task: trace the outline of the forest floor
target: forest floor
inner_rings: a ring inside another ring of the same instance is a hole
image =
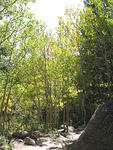
[[[82,132],[82,131],[80,132],[75,133],[77,132],[71,132],[65,137],[61,135],[58,136],[60,137],[55,137],[51,135],[50,135],[46,137],[41,137],[40,136],[39,141],[41,141],[41,145],[39,146],[40,145],[33,146],[29,146],[24,144],[24,142],[20,142],[16,141],[15,140],[13,150],[58,150],[63,149],[63,147],[67,144],[69,144],[74,141],[78,139]]]

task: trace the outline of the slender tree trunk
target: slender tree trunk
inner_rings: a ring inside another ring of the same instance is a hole
[[[9,100],[11,94],[12,86],[13,79],[11,79],[11,81],[9,91],[7,99],[5,108],[4,113],[5,116],[7,111]]]
[[[82,77],[82,92],[83,90],[82,95],[82,117],[84,125],[86,125],[86,111],[85,104],[86,95],[85,91],[86,93],[85,84],[84,76],[83,69],[83,64],[81,59],[81,72],[83,76]],[[82,55],[81,56],[82,58]]]
[[[58,127],[57,126],[57,109],[56,96],[57,96],[56,91],[56,81],[54,81],[54,128]]]
[[[36,96],[38,101],[38,105],[37,107],[37,102],[34,100],[36,108],[37,108],[37,111],[38,115],[37,113],[38,117],[38,121],[40,125],[41,123],[41,111],[40,102],[40,98],[38,92],[36,90]],[[38,88],[36,79],[35,78],[35,73],[34,76],[34,83],[36,88]]]
[[[44,47],[44,75],[45,87],[45,91],[46,105],[46,129],[48,133],[48,129],[49,125],[48,127],[49,123],[49,103],[48,90],[48,86],[49,88],[48,83],[47,70],[47,66],[46,62],[47,64],[46,60],[47,62],[46,58],[47,56],[46,51],[46,47]]]
[[[1,117],[3,114],[3,109],[6,96],[7,87],[8,83],[8,79],[9,79],[8,75],[7,75],[5,83],[4,92],[1,105]]]
[[[64,104],[63,115],[63,124],[65,124],[66,120],[66,108],[64,103],[63,106]]]
[[[106,63],[106,67],[107,71],[106,69],[107,73],[107,77],[108,87],[109,96],[110,94],[111,95],[111,92],[112,94],[110,86],[111,85],[110,76],[110,71],[108,62],[107,57],[107,53],[105,49],[105,57]],[[110,99],[107,100],[110,100],[111,98],[111,96],[110,96]],[[107,97],[108,99],[108,96]]]
[[[50,126],[53,130],[53,105],[52,98],[51,93],[52,95],[51,91],[52,93],[51,88],[51,77],[50,79],[50,85],[49,90],[50,102]]]
[[[69,91],[67,97],[66,112],[66,121],[67,131],[68,133],[69,120],[69,110],[70,112],[69,107]]]
[[[57,122],[56,120],[57,126],[57,130],[59,126],[59,107],[57,107],[57,120],[56,118]]]
[[[84,125],[86,125],[86,114],[85,101],[85,92],[83,88],[83,90],[82,103],[82,107],[83,117],[82,115],[83,119]]]
[[[67,91],[67,97],[66,110],[66,121],[67,131],[68,133],[69,120],[69,114],[70,110],[69,103],[69,88]],[[69,87],[69,75],[68,77],[68,80],[67,83]]]

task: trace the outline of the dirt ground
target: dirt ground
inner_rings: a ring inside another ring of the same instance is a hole
[[[72,142],[73,141],[78,139],[82,132],[78,133],[74,133],[75,132],[71,133],[68,133],[70,134],[65,137],[61,135],[58,137],[51,137],[53,136],[43,137],[39,138],[39,145],[33,146],[29,146],[24,144],[24,142],[20,142],[16,141],[15,140],[13,150],[58,150],[63,149],[63,147],[64,145]]]

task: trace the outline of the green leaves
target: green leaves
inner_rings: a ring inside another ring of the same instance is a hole
[[[3,18],[0,14],[0,20],[4,19]]]
[[[113,60],[112,62],[113,54],[113,23],[111,2],[109,2],[105,5],[102,1],[96,0],[88,1],[88,5],[85,6],[84,11],[77,11],[70,9],[66,9],[66,20],[60,17],[59,20],[59,25],[56,31],[55,37],[52,33],[46,32],[45,24],[39,21],[34,19],[32,15],[28,12],[26,4],[29,0],[24,1],[20,0],[18,1],[8,1],[6,4],[4,0],[0,2],[1,21],[0,26],[0,66],[1,64],[0,77],[1,83],[0,87],[1,93],[0,92],[1,102],[1,112],[3,112],[5,107],[6,112],[6,116],[3,116],[6,121],[9,112],[13,117],[11,117],[23,126],[23,121],[26,114],[26,119],[30,118],[36,119],[40,122],[41,115],[43,110],[48,114],[45,116],[49,118],[48,123],[50,126],[52,123],[52,117],[59,115],[57,109],[66,109],[72,102],[76,104],[82,112],[79,118],[83,120],[83,113],[85,116],[85,108],[86,110],[86,120],[90,119],[89,115],[93,112],[87,108],[94,109],[98,103],[101,103],[106,100],[110,100],[112,97],[112,88]],[[25,114],[23,117],[23,110],[25,110]],[[28,128],[32,125],[29,123]],[[6,111],[10,108],[10,112]],[[19,113],[21,117],[17,117]],[[31,113],[31,108],[33,108]],[[50,115],[50,118],[47,116]],[[5,128],[7,128],[6,124]]]
[[[11,144],[8,144],[8,140],[3,136],[0,136],[0,148],[4,150],[12,150],[12,148]]]

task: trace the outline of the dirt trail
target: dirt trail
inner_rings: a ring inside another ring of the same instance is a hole
[[[48,137],[50,136],[46,137],[43,137],[39,138],[39,143],[40,143],[41,141],[41,145],[39,144],[39,145],[41,146],[36,145],[37,146],[30,146],[24,145],[24,143],[22,142],[20,143],[17,141],[14,142],[14,146],[13,150],[58,150],[62,149],[63,145],[65,145],[65,143],[69,143],[73,141],[78,139],[81,134],[81,131],[79,134],[72,132],[74,133],[71,133],[65,137],[61,135],[58,137],[57,138],[53,137]]]

